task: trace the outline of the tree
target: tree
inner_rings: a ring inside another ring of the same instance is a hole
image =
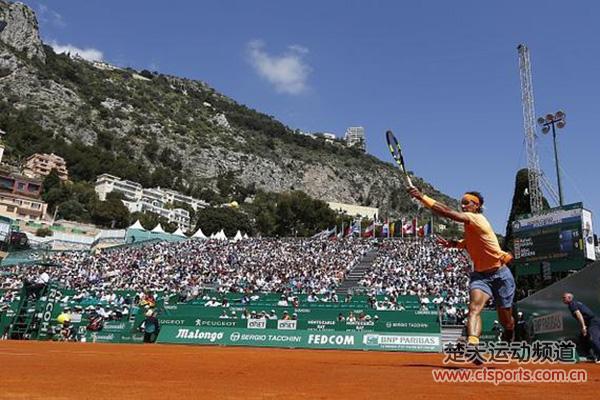
[[[112,198],[105,201],[98,201],[93,204],[91,211],[91,217],[94,224],[110,228],[127,228],[129,221],[129,212],[127,208],[121,200]]]
[[[338,217],[334,211],[324,202],[313,198],[301,191],[293,191],[281,193],[264,192],[259,190],[251,203],[242,206],[252,215],[256,229],[264,236],[311,236],[320,231],[340,224],[344,221],[349,224],[352,218],[346,216]]]
[[[71,199],[64,202],[60,203],[57,214],[60,218],[72,221],[86,222],[90,222],[91,217],[89,212],[84,205],[75,199]]]
[[[233,171],[229,171],[226,173],[218,176],[216,184],[220,194],[224,197],[228,197],[232,191],[235,184],[235,177]]]
[[[225,198],[220,195],[209,187],[206,187],[199,190],[197,190],[197,196],[194,197],[196,197],[207,202],[208,203],[212,205],[217,205],[221,204],[225,202]]]
[[[55,187],[50,190],[42,194],[42,198],[48,205],[48,210],[53,212],[55,210],[56,206],[69,199],[69,195],[68,190],[62,187]]]
[[[156,161],[159,149],[159,145],[157,141],[155,136],[152,136],[149,141],[148,141],[144,147],[144,153],[148,158],[151,161]]]
[[[58,173],[57,169],[53,168],[48,175],[44,178],[43,183],[43,192],[44,194],[51,190],[55,188],[59,188],[61,186],[62,182]]]
[[[50,210],[54,210],[56,205],[60,202],[66,200],[68,197],[64,191],[62,187],[62,182],[57,171],[54,167],[44,179],[42,184],[43,188],[41,197],[48,205]]]
[[[252,204],[248,205],[249,210],[254,216],[256,228],[262,235],[267,237],[274,236],[277,227],[276,208],[278,195],[274,193],[270,193],[259,191],[256,196]]]
[[[529,190],[529,185],[528,170],[525,168],[518,171],[515,178],[515,186],[510,213],[506,228],[506,232],[503,249],[513,251],[513,243],[512,245],[513,236],[512,223],[521,215],[531,213]],[[546,198],[542,198],[543,209],[549,208],[549,204]]]
[[[201,228],[204,233],[208,235],[219,232],[222,228],[228,237],[233,237],[236,233],[239,230],[252,236],[254,229],[248,215],[236,209],[224,207],[210,207],[202,209],[197,212],[198,221],[194,230]]]
[[[130,214],[129,223],[131,225],[138,221],[139,221],[143,228],[147,230],[153,229],[158,223],[158,215],[154,213],[148,212],[146,213],[138,211]]]
[[[302,191],[293,191],[279,194],[276,205],[275,213],[277,226],[275,233],[279,236],[289,236],[293,235],[304,236],[310,236],[322,230],[335,225],[336,221],[336,214],[325,202],[312,198]]]
[[[174,176],[171,170],[161,167],[157,167],[153,172],[150,178],[151,184],[152,186],[161,187],[171,187],[174,180]]]

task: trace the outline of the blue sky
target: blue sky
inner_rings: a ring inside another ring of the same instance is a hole
[[[458,197],[466,190],[480,190],[486,198],[487,214],[497,232],[503,232],[512,197],[515,171],[526,165],[516,45],[526,43],[531,51],[537,116],[563,109],[567,115],[567,127],[558,134],[566,203],[583,201],[586,208],[600,212],[599,164],[596,157],[600,146],[600,77],[600,3],[592,1],[565,2],[551,1],[442,1],[412,2],[379,1],[159,1],[58,0],[24,2],[37,10],[43,40],[60,50],[78,48],[85,56],[132,68],[151,70],[201,80],[242,103],[274,116],[291,127],[307,131],[327,131],[342,136],[348,126],[365,126],[368,151],[389,162],[382,132],[392,127],[404,145],[408,167],[447,194]],[[551,137],[541,135],[538,145],[542,167],[551,182],[556,184]]]

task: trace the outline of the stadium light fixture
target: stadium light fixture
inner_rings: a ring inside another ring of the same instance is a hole
[[[554,150],[558,188],[559,195],[559,199],[560,207],[564,205],[561,182],[559,164],[558,153],[556,139],[556,132],[555,128],[561,129],[565,127],[566,123],[566,115],[564,111],[560,110],[553,114],[548,114],[544,117],[540,117],[536,120],[541,127],[542,133],[547,134],[552,129],[553,136]]]

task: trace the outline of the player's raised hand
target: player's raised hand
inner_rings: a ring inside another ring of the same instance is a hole
[[[412,187],[407,188],[407,191],[411,197],[415,198],[420,200],[423,196],[422,194],[416,187],[412,186]]]

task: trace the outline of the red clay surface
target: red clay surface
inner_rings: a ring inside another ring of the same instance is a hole
[[[128,345],[10,341],[0,341],[0,399],[293,399],[472,399],[483,400],[499,398],[508,399],[571,399],[598,398],[600,391],[600,365],[584,363],[573,365],[531,365],[487,366],[495,369],[545,368],[586,369],[588,376],[588,383],[506,383],[496,386],[490,383],[433,383],[432,369],[445,367],[440,354],[388,353],[379,352],[298,350],[167,345]],[[471,370],[478,367],[467,365]]]

